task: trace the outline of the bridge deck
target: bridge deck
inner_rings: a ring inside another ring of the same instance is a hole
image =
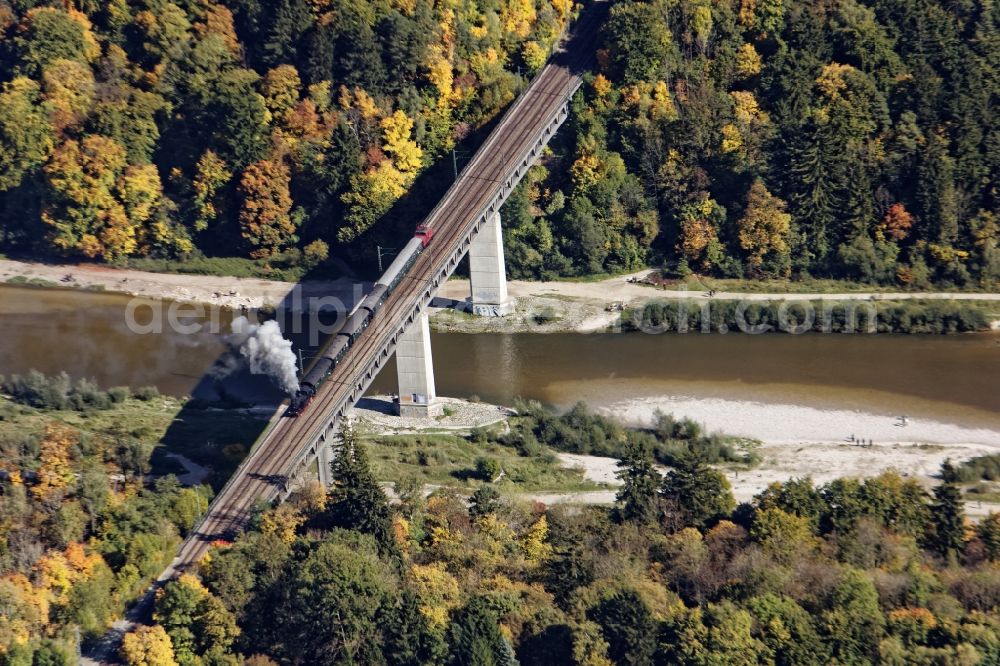
[[[398,334],[427,303],[467,249],[468,242],[487,212],[498,208],[567,113],[570,98],[580,86],[581,77],[591,64],[597,32],[606,10],[606,2],[601,1],[587,9],[563,47],[559,49],[507,112],[424,222],[435,229],[434,240],[383,305],[367,330],[360,336],[302,416],[287,419],[278,412],[239,469],[213,501],[207,513],[183,545],[163,579],[199,560],[213,540],[229,538],[244,527],[254,506],[286,494],[285,480],[294,477],[303,465],[311,461],[317,444],[331,433],[339,416],[359,398],[393,350]]]

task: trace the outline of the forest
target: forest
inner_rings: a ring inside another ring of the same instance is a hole
[[[629,429],[578,404],[563,415],[524,401],[507,428],[475,429],[464,437],[484,451],[502,446],[525,461],[545,459],[553,450],[619,456],[617,500],[613,506],[545,505],[516,498],[517,483],[499,481],[494,459],[476,460],[476,476],[461,482],[439,483],[428,496],[420,482],[397,481],[391,503],[368,457],[369,443],[349,429],[340,434],[329,490],[308,481],[285,504],[256,506],[248,531],[231,541],[217,541],[195,568],[157,590],[146,623],[125,635],[118,654],[127,666],[266,666],[276,664],[368,664],[384,666],[866,664],[972,666],[1000,661],[1000,514],[971,522],[964,513],[963,484],[995,477],[996,460],[979,457],[957,468],[946,462],[933,489],[891,471],[870,479],[840,479],[817,485],[807,478],[773,484],[747,503],[737,504],[720,464],[731,473],[754,466],[758,458],[692,421],[659,414],[646,430]],[[70,666],[80,646],[99,638],[164,568],[212,496],[209,485],[181,486],[165,464],[164,450],[185,451],[206,465],[222,466],[211,450],[239,458],[238,411],[185,409],[188,428],[170,443],[179,405],[148,388],[98,390],[92,382],[32,373],[0,381],[0,551],[0,663],[4,666]],[[225,473],[205,480],[220,488]]]
[[[877,664],[966,665],[996,663],[1000,656],[1000,568],[1000,516],[992,514],[975,526],[965,521],[957,470],[946,461],[933,493],[891,471],[864,481],[841,479],[816,487],[808,478],[773,484],[750,503],[736,505],[725,477],[696,454],[677,458],[667,474],[657,471],[650,446],[632,442],[618,467],[623,484],[615,507],[553,507],[513,501],[485,482],[468,498],[452,489],[404,492],[393,508],[370,469],[364,447],[349,430],[341,435],[331,490],[308,484],[281,506],[260,509],[250,530],[233,542],[218,542],[197,568],[163,587],[157,594],[153,621],[126,635],[120,652],[128,665],[247,664],[374,664],[390,666],[628,665]]]
[[[233,270],[235,257],[280,276],[295,276],[338,259],[370,272],[376,243],[390,245],[426,212],[475,148],[494,120],[526,84],[582,8],[570,0],[176,0],[2,0],[0,12],[0,250],[12,256],[202,270]],[[614,3],[595,49],[597,66],[573,101],[571,119],[504,208],[506,252],[512,276],[549,279],[661,266],[672,274],[748,278],[823,276],[914,288],[996,285],[999,275],[997,180],[1000,176],[1000,130],[993,121],[1000,85],[1000,6],[969,0],[842,0],[790,3],[779,0],[624,0]]]
[[[148,477],[157,437],[134,419],[138,411],[161,413],[165,406],[153,389],[130,390],[122,386],[102,392],[89,380],[70,386],[63,376],[47,381],[35,372],[30,377],[1,381],[4,392],[15,389],[22,406],[5,398],[0,401],[0,662],[6,666],[75,665],[79,641],[102,635],[171,560],[181,538],[207,508],[212,491],[206,486],[182,487],[174,476]],[[45,404],[44,411],[26,405]]]

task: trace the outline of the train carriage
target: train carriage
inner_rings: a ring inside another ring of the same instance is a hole
[[[308,407],[320,387],[330,375],[356,340],[368,327],[386,299],[400,283],[421,253],[429,244],[433,235],[433,229],[421,224],[416,230],[415,234],[378,280],[353,314],[349,317],[340,331],[322,352],[319,358],[301,380],[298,388],[291,399],[286,415],[292,417],[298,416]]]

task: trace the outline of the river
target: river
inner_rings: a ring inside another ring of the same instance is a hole
[[[630,398],[670,394],[705,399],[743,400],[921,416],[969,427],[1000,428],[1000,336],[991,333],[955,336],[728,334],[475,334],[432,334],[438,394],[510,404],[518,396],[566,407],[581,399],[599,405]],[[24,373],[33,368],[51,374],[64,370],[74,377],[94,377],[101,385],[157,385],[165,394],[213,396],[220,384],[205,375],[226,348],[222,335],[208,331],[186,335],[170,331],[140,335],[125,325],[128,297],[111,294],[1,286],[0,317],[4,325],[0,345],[0,374]],[[273,402],[281,396],[262,379],[240,371],[223,382],[224,391],[252,401]],[[372,389],[384,393],[394,390],[394,366],[388,365]],[[222,313],[217,328],[226,329],[230,315]],[[156,307],[157,303],[145,301],[143,307]]]

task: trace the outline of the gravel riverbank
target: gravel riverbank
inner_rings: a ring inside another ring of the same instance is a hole
[[[336,299],[350,309],[371,286],[348,279],[294,283],[250,278],[149,272],[91,264],[46,264],[0,259],[0,282],[26,282],[66,288],[92,289],[153,299],[162,299],[236,309],[274,308],[283,305],[292,310],[303,310],[308,299],[325,299],[312,302],[330,308],[330,299]],[[541,282],[512,280],[508,282],[508,293],[516,302],[516,312],[501,318],[482,318],[460,311],[470,292],[468,279],[451,279],[440,287],[431,325],[438,331],[515,333],[520,332],[601,332],[617,326],[620,319],[619,309],[654,299],[706,299],[704,290],[662,290],[639,282],[650,270],[590,282],[570,281]],[[1000,328],[1000,293],[903,292],[852,292],[835,294],[718,292],[713,297],[718,300],[740,299],[757,301],[776,300],[963,299],[998,302],[997,325]]]

